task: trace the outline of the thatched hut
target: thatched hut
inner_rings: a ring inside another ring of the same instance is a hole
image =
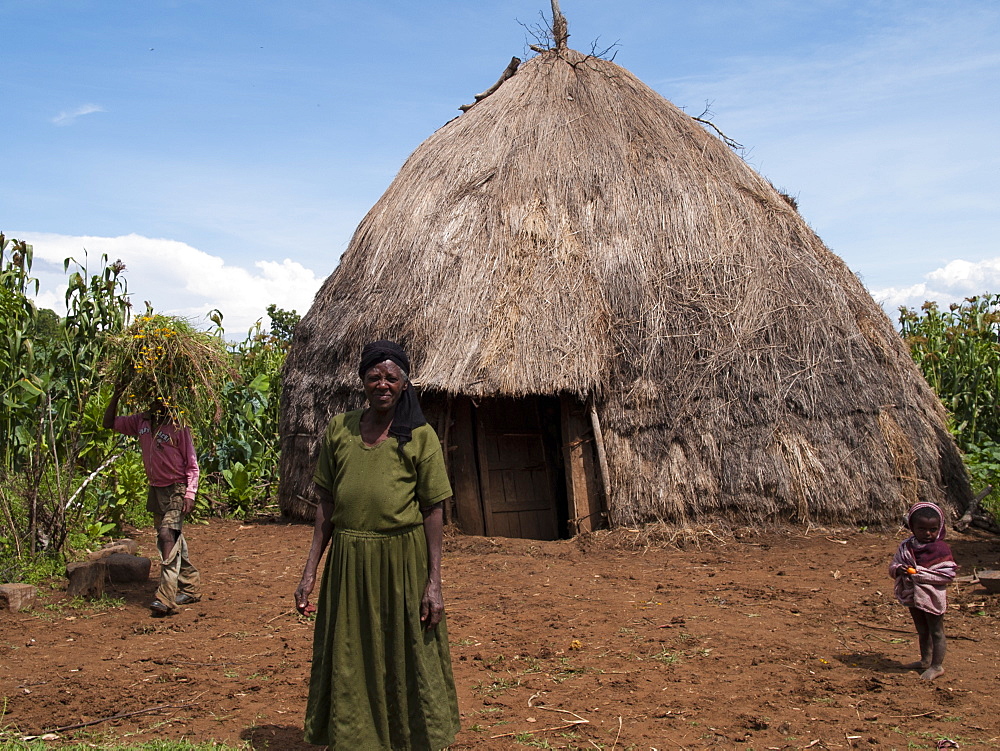
[[[891,322],[840,258],[828,250],[791,204],[715,135],[618,65],[558,46],[529,60],[494,92],[422,142],[357,229],[349,247],[298,327],[286,368],[282,408],[281,506],[292,517],[312,516],[311,478],[318,439],[333,412],[362,404],[355,366],[362,344],[375,338],[395,338],[410,351],[426,411],[444,443],[456,494],[451,516],[466,533],[551,538],[607,525],[783,522],[876,525],[897,521],[908,503],[928,499],[958,511],[968,503],[971,489],[940,404],[915,367]]]

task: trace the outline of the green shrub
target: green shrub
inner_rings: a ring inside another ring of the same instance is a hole
[[[990,483],[999,486],[982,503],[996,518],[1000,509],[1000,413],[996,407],[1000,398],[1000,295],[982,294],[951,305],[944,311],[934,302],[925,302],[920,311],[900,307],[900,329],[913,358],[949,413],[949,426],[963,454],[974,486],[983,487]]]
[[[200,332],[184,320],[148,312],[131,323],[124,263],[101,256],[96,270],[66,258],[66,317],[36,307],[32,300],[40,285],[31,274],[33,252],[29,244],[0,235],[0,582],[61,576],[66,556],[120,534],[127,525],[146,526],[152,521],[145,509],[147,481],[135,441],[103,428],[103,414],[117,379],[129,383],[123,404],[143,411],[155,397],[163,398],[175,420],[194,429],[203,478],[195,515],[228,514],[244,517],[261,511],[270,505],[278,479],[278,400],[282,365],[299,315],[269,305],[270,331],[259,320],[240,344],[228,345],[223,335],[221,312],[212,312],[215,330]]]

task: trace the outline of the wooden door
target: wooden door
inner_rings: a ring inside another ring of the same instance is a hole
[[[480,484],[486,535],[538,539],[555,539],[559,538],[558,507],[558,447],[552,445],[553,429],[558,436],[558,402],[555,402],[556,425],[543,424],[543,420],[551,420],[551,413],[537,396],[520,399],[493,399],[482,402],[475,410]]]

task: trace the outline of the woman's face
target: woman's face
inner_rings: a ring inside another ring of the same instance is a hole
[[[408,387],[408,380],[399,366],[392,361],[387,360],[372,367],[366,371],[363,380],[365,395],[372,409],[378,412],[387,413],[393,411],[402,394]]]

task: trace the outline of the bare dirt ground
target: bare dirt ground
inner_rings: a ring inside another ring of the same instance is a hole
[[[1000,712],[997,708],[1000,599],[973,583],[959,582],[950,590],[948,673],[930,684],[900,666],[918,656],[908,612],[893,602],[886,566],[900,536],[814,531],[720,541],[708,535],[683,550],[644,545],[647,535],[624,532],[553,542],[448,536],[444,566],[445,594],[463,728],[453,749],[573,748],[584,749],[760,749],[935,748],[938,738],[953,738],[964,749],[1000,747]],[[110,592],[125,604],[111,607],[72,607],[61,590],[51,590],[34,612],[0,613],[0,726],[7,739],[95,721],[83,728],[56,731],[63,741],[82,741],[96,745],[182,738],[274,749],[307,749],[301,734],[311,647],[311,623],[293,613],[292,600],[311,533],[309,525],[222,522],[187,527],[193,562],[203,571],[205,599],[170,619],[151,619],[146,607],[155,589],[156,564],[148,583]],[[966,576],[976,568],[996,568],[1000,541],[992,536],[953,534],[950,541]],[[151,531],[136,534],[145,552],[155,551]]]

